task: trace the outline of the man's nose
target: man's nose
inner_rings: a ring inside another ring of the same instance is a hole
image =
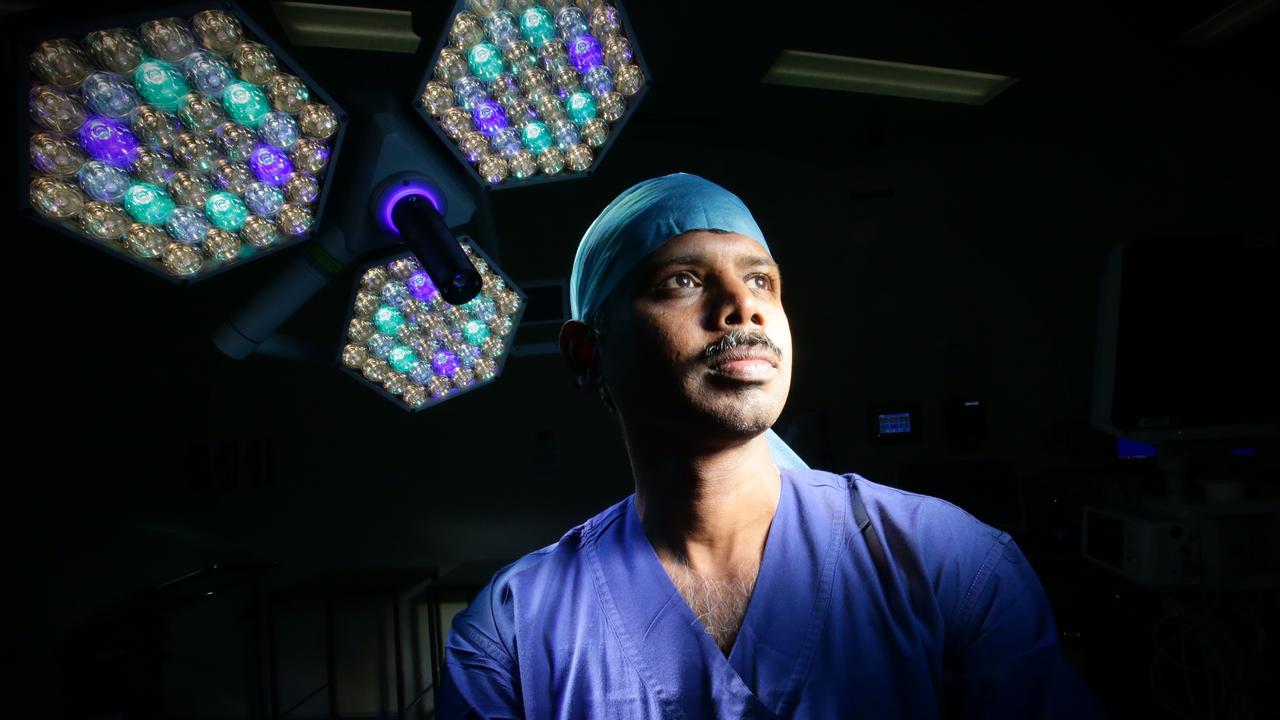
[[[755,295],[745,283],[738,282],[724,284],[719,294],[717,316],[718,324],[724,327],[739,327],[746,326],[763,328],[765,324],[765,318]]]

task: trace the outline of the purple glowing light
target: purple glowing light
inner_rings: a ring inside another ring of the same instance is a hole
[[[293,166],[288,156],[283,151],[268,145],[258,145],[248,157],[248,163],[255,176],[261,181],[269,185],[280,187],[286,183],[293,171]]]
[[[579,73],[585,74],[602,63],[603,59],[603,51],[598,41],[589,34],[582,34],[572,39],[568,44],[568,57],[570,62]]]
[[[429,302],[438,292],[437,288],[425,272],[417,271],[405,282],[411,295],[418,300],[425,302]]]
[[[89,118],[79,130],[79,142],[92,157],[114,167],[126,168],[136,159],[139,147],[138,141],[126,125],[119,121],[108,118],[95,116]]]
[[[436,373],[447,377],[453,375],[461,366],[459,358],[451,351],[442,349],[438,351],[432,356],[431,361],[432,366]]]
[[[400,185],[388,193],[381,204],[381,218],[386,230],[399,234],[392,217],[394,208],[399,201],[410,196],[422,196],[428,199],[442,217],[446,215],[446,205],[441,195],[436,191],[424,185]]]
[[[487,136],[492,136],[500,130],[508,126],[508,120],[502,107],[495,101],[486,99],[475,104],[471,111],[473,122],[476,128]]]

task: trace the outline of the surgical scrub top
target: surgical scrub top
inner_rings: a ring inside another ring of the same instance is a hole
[[[1092,695],[1061,654],[1049,605],[1033,569],[1009,535],[986,525],[948,502],[875,484],[859,476],[783,468],[780,499],[768,533],[757,581],[736,642],[727,658],[671,583],[644,531],[631,496],[570,531],[557,542],[505,567],[454,621],[446,646],[444,676],[437,698],[437,718],[782,718],[1091,717],[1099,715]]]

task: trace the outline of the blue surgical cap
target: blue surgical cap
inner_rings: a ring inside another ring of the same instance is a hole
[[[575,319],[591,322],[609,294],[635,265],[674,237],[693,230],[722,230],[740,234],[757,241],[768,253],[769,249],[761,230],[744,203],[734,194],[712,182],[693,174],[675,173],[640,182],[624,191],[605,208],[584,234],[576,254],[570,285],[572,314]]]
[[[755,240],[769,253],[769,248],[762,232],[747,207],[737,196],[709,180],[688,173],[675,173],[640,182],[624,191],[604,209],[584,234],[576,253],[570,284],[571,313],[574,319],[592,323],[604,301],[633,267],[674,237],[693,230],[718,230],[736,233]],[[766,434],[774,462],[781,467],[806,468],[806,463],[770,429]]]

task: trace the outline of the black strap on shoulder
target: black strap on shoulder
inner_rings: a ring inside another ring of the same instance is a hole
[[[877,532],[871,522],[857,486],[857,480],[852,478],[849,481],[849,487],[853,513],[857,531],[863,534],[874,564],[878,573],[884,573],[888,571],[889,566],[885,552]]]

